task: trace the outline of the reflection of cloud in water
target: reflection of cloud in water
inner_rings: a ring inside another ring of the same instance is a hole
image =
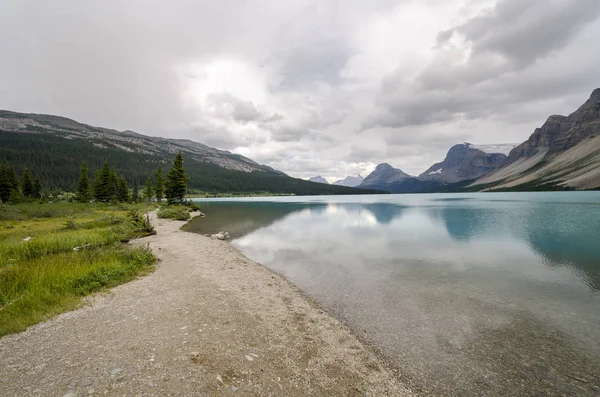
[[[536,360],[544,359],[538,352],[546,348],[538,341],[553,340],[553,351],[565,351],[566,360],[579,360],[578,352],[570,350],[569,342],[600,358],[600,335],[598,306],[600,302],[597,280],[600,236],[596,222],[600,217],[599,206],[578,207],[577,202],[571,205],[526,201],[486,201],[487,194],[475,200],[427,200],[428,195],[389,198],[380,203],[336,202],[331,198],[320,203],[246,203],[242,206],[223,205],[205,219],[224,216],[233,225],[244,224],[234,244],[250,257],[282,273],[357,329],[366,329],[370,337],[401,366],[419,374],[430,373],[429,383],[451,383],[458,372],[474,379],[490,368],[502,370],[507,358],[521,353]],[[487,339],[503,334],[505,329],[511,343],[500,339],[490,344]],[[482,355],[475,360],[466,353],[471,348]],[[520,382],[518,371],[509,370],[517,377],[508,381]],[[478,360],[491,363],[492,367],[481,366]],[[599,367],[596,360],[589,367],[591,371]],[[508,357],[499,346],[510,350]],[[498,376],[493,370],[488,376]]]

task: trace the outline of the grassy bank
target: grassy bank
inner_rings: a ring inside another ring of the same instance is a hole
[[[4,206],[0,211],[0,336],[19,331],[61,312],[75,308],[79,305],[83,296],[130,280],[151,270],[156,258],[146,249],[127,247],[122,243],[136,237],[153,233],[140,214],[141,206],[125,204],[115,205],[97,204],[61,203],[47,204],[29,203]]]

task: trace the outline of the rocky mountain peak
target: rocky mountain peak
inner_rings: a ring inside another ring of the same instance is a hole
[[[312,182],[325,184],[329,184],[329,183],[326,179],[319,175],[317,176],[316,176],[309,178],[309,181]]]
[[[337,180],[334,184],[338,185],[351,187],[355,187],[359,185],[363,182],[364,178],[359,174],[355,175],[350,175],[343,179]]]
[[[396,182],[398,182],[411,177],[411,176],[399,169],[394,168],[390,164],[386,163],[382,163],[376,166],[374,171],[365,178],[360,185],[361,187],[372,186],[379,186]]]
[[[535,129],[534,133],[524,142],[511,151],[509,157],[509,162],[513,162],[519,159],[529,157],[545,151],[549,155],[554,155],[563,152],[576,145],[585,139],[600,135],[600,89],[595,89],[585,103],[569,116],[555,115],[550,116],[542,126]]]
[[[474,147],[469,143],[465,143],[452,146],[443,161],[432,166],[419,176],[419,179],[425,181],[439,181],[445,183],[453,183],[478,178],[494,170],[503,166],[506,162],[507,157],[503,154],[499,153],[487,153]]]

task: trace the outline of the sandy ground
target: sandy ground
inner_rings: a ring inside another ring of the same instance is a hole
[[[25,332],[0,338],[0,396],[196,396],[230,395],[317,396],[413,396],[378,356],[349,331],[347,327],[326,313],[281,276],[248,259],[227,243],[179,230],[184,222],[153,219],[158,235],[134,241],[138,245],[147,244],[161,261],[154,273],[91,298],[86,306],[30,328]]]

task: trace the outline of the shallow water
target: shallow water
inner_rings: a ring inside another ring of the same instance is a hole
[[[234,238],[232,243],[250,258],[282,273],[372,343],[400,369],[401,376],[427,394],[472,396],[487,395],[564,395],[600,396],[600,192],[552,192],[548,193],[489,193],[261,198],[226,200],[199,200],[206,217],[194,220],[186,229],[203,234],[227,230]]]

